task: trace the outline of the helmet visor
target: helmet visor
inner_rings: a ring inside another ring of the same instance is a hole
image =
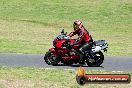
[[[75,30],[78,29],[79,29],[79,25],[78,25],[75,23],[74,22],[73,27]]]

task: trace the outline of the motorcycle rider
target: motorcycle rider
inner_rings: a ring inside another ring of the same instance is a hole
[[[72,46],[78,44],[79,44],[79,49],[75,51],[77,51],[77,52],[80,56],[80,63],[83,63],[83,58],[82,60],[83,56],[84,54],[85,56],[85,50],[90,50],[92,46],[91,47],[93,40],[91,36],[87,30],[85,28],[82,23],[83,22],[79,20],[75,20],[77,21],[74,21],[73,25],[74,31],[69,34],[70,38],[71,37],[77,34],[78,36],[78,37],[75,42],[75,43],[70,46]]]

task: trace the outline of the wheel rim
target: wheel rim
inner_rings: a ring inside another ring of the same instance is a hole
[[[61,61],[57,59],[59,58],[59,57],[52,55],[54,54],[50,52],[48,56],[47,57],[47,63],[52,65],[56,65]]]

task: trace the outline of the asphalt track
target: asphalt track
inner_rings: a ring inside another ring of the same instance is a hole
[[[0,66],[16,67],[22,67],[20,66],[28,67],[32,67],[47,68],[54,68],[69,69],[75,69],[79,67],[79,65],[74,65],[68,66],[61,64],[59,66],[55,66],[47,65],[44,61],[43,59],[44,55],[45,54],[9,54],[1,53],[0,56]],[[85,69],[90,70],[104,70],[119,71],[126,71],[130,72],[131,71],[132,73],[132,56],[114,56],[108,57],[110,56],[105,56],[105,59],[103,63],[100,67],[93,67],[83,66]]]

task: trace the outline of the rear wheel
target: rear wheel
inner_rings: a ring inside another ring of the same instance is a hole
[[[58,65],[58,64],[60,61],[59,56],[55,56],[51,51],[49,51],[45,54],[44,58],[45,62],[49,65],[54,65],[52,66]]]
[[[96,67],[100,66],[103,62],[104,60],[104,56],[102,52],[100,51],[101,52],[97,52],[90,55],[90,56],[86,61],[87,65],[91,67]]]

